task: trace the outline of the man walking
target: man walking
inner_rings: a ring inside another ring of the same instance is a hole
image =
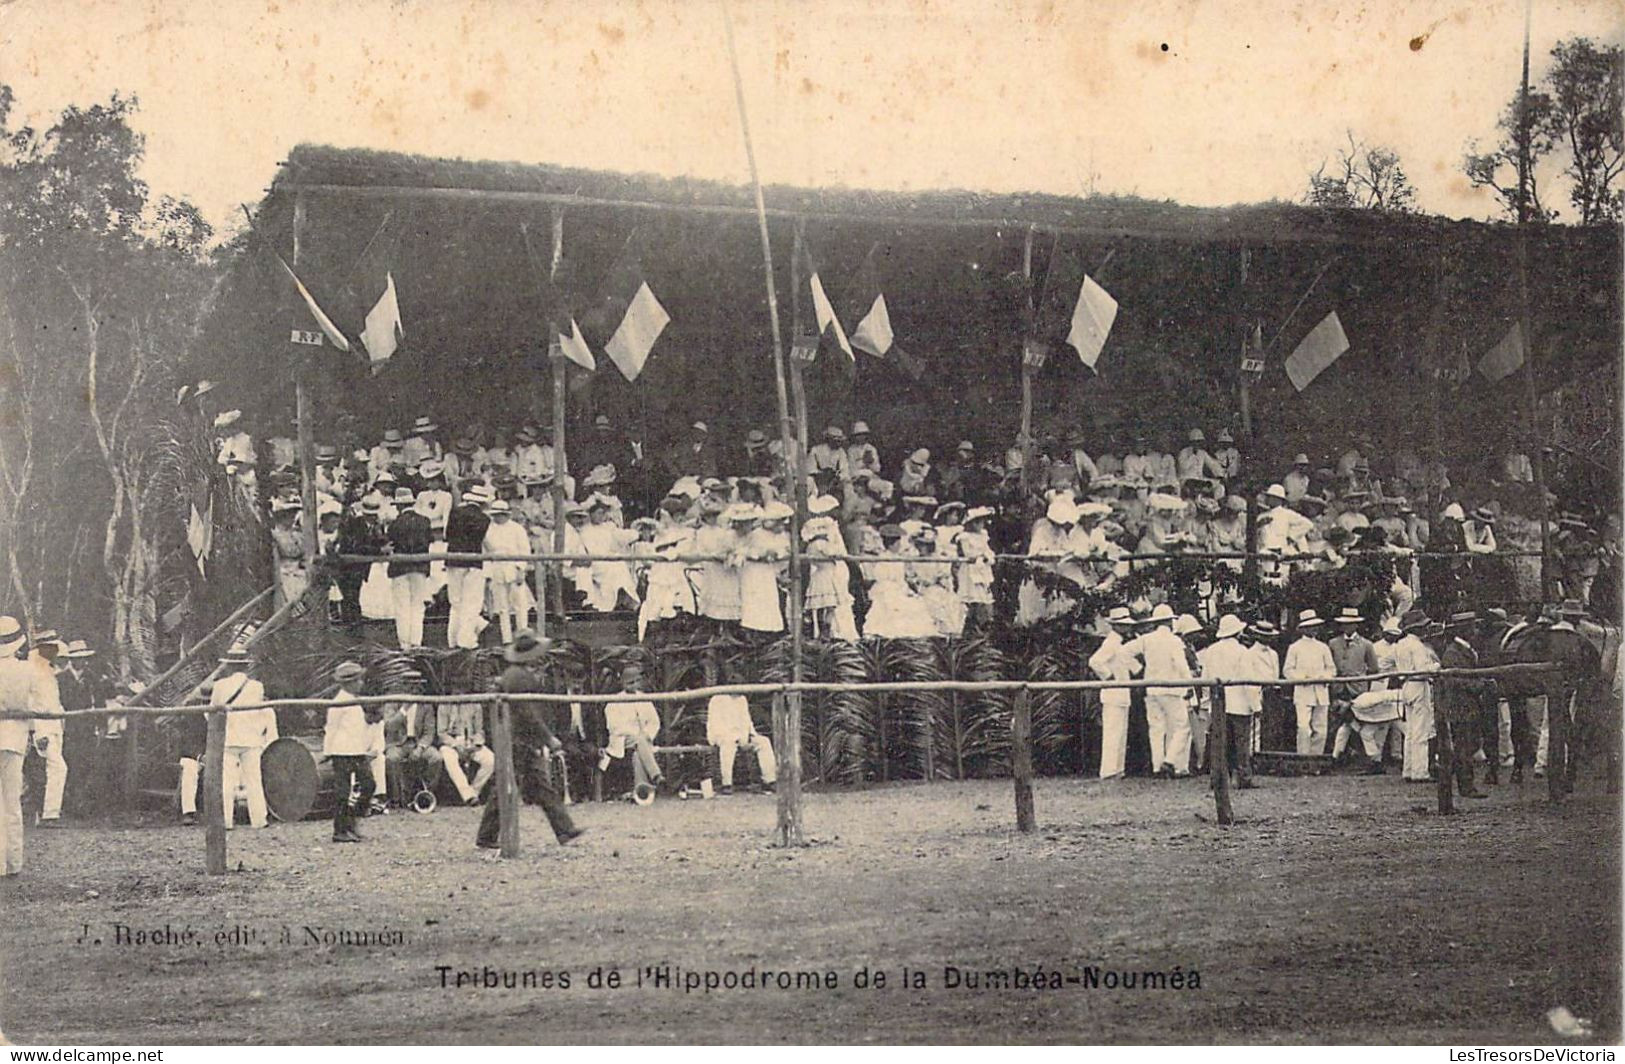
[[[540,760],[544,750],[550,755],[562,752],[562,744],[545,722],[543,708],[539,703],[510,703],[515,787],[523,794],[523,781],[531,780],[541,806],[559,844],[568,844],[586,831],[576,826],[551,780],[540,778]],[[504,651],[505,668],[498,680],[497,689],[504,694],[543,693],[548,689],[539,665],[548,652],[551,643],[527,629],[518,632]],[[478,830],[476,844],[481,849],[500,849],[500,802],[487,802]]]
[[[323,755],[331,759],[335,808],[332,841],[336,843],[355,843],[363,840],[356,830],[356,809],[367,809],[375,788],[368,766],[372,743],[371,718],[378,716],[376,711],[345,701],[365,691],[362,685],[366,669],[354,661],[344,661],[334,669],[333,678],[338,687],[333,704],[327,708],[323,742]]]

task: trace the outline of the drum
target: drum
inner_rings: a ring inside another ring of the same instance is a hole
[[[291,823],[315,815],[330,816],[334,807],[332,793],[332,764],[321,755],[322,738],[318,736],[281,737],[263,749],[261,761],[262,782],[268,809],[279,820]]]

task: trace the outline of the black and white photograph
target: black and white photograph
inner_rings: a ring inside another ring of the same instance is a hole
[[[5,0],[0,7],[0,1037],[11,1060],[202,1060],[186,1047],[331,1046],[377,1061],[415,1045],[874,1046],[1391,1046],[1434,1060],[1610,1060],[1622,1039],[1622,367],[1625,363],[1625,9],[1615,0],[1373,0],[1361,5],[1243,0]]]

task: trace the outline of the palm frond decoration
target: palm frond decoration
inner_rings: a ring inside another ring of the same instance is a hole
[[[1091,713],[1098,717],[1098,701],[1081,692],[1033,691],[1031,698],[1035,771],[1051,774],[1081,772],[1083,767],[1081,753],[1085,728]],[[1024,665],[1027,679],[1041,681],[1065,681],[1087,678],[1087,653],[1082,640],[1075,638],[1040,645]]]
[[[802,701],[802,762],[809,776],[821,783],[851,784],[870,778],[865,753],[871,746],[872,723],[867,699],[855,691],[805,692]],[[804,645],[804,680],[861,685],[869,678],[861,649],[849,642],[808,640]],[[773,683],[791,680],[791,642],[784,638],[763,648],[761,681]]]
[[[944,691],[920,693],[920,703],[929,708],[932,731],[932,764],[935,778],[962,779],[995,774],[1008,768],[1012,698],[1008,692],[974,692]],[[1008,665],[1005,656],[984,637],[940,639],[930,642],[937,658],[936,671],[942,679],[978,683],[1004,679]]]

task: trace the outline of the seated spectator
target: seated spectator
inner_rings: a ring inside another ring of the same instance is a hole
[[[745,695],[713,695],[708,702],[706,724],[707,742],[718,748],[721,780],[721,794],[733,794],[733,768],[739,750],[749,750],[756,755],[764,792],[773,793],[776,784],[777,766],[771,739],[757,731]],[[730,662],[723,666],[722,679],[725,684],[736,684],[742,681],[737,664]]]
[[[436,706],[426,704],[402,703],[388,707],[383,720],[387,787],[391,800],[398,806],[409,806],[420,791],[433,791],[444,770],[442,755],[434,746]]]
[[[495,757],[487,745],[484,730],[483,709],[481,703],[440,704],[436,707],[436,733],[439,754],[446,773],[464,804],[477,804],[482,792],[494,773]],[[474,780],[468,780],[466,769],[471,766],[475,769]]]
[[[600,755],[599,766],[600,772],[607,768],[611,759],[625,758],[628,748],[632,751],[635,786],[660,787],[664,779],[655,756],[655,741],[661,726],[659,714],[652,701],[630,699],[606,703],[605,714],[608,742]],[[640,665],[631,662],[621,669],[621,690],[627,694],[641,693],[643,687],[643,671]]]
[[[866,422],[860,420],[853,423],[847,452],[850,474],[854,475],[861,470],[866,470],[879,477],[882,472],[880,457],[876,448],[871,441],[870,429]]]

